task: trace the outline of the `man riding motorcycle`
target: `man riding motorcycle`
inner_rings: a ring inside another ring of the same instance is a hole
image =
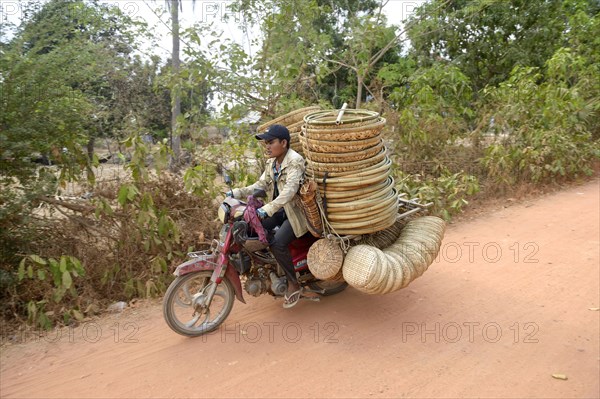
[[[305,162],[302,156],[290,148],[290,132],[285,126],[277,124],[270,127],[266,133],[256,135],[257,140],[264,140],[269,158],[266,163],[265,170],[257,182],[247,187],[232,190],[226,194],[238,199],[243,199],[253,193],[255,189],[261,189],[265,191],[271,201],[256,211],[266,231],[272,231],[275,227],[279,227],[274,235],[270,235],[269,244],[272,252],[279,265],[283,268],[287,278],[287,290],[285,296],[284,308],[289,308],[293,306],[299,301],[301,294],[301,288],[297,280],[291,255],[288,246],[294,239],[301,237],[308,232],[307,223],[303,213],[294,200],[296,194],[299,188],[305,172]]]

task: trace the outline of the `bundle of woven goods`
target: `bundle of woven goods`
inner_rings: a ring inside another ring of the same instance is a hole
[[[257,129],[258,132],[265,132],[271,125],[280,124],[286,126],[290,133],[290,147],[295,151],[304,156],[302,147],[300,143],[299,136],[300,131],[303,124],[305,115],[321,109],[319,106],[311,106],[295,110],[279,117],[261,125]]]
[[[285,124],[290,131],[292,148],[304,156],[307,163],[305,181],[299,192],[299,203],[306,215],[311,233],[320,238],[310,248],[307,260],[311,274],[322,280],[344,280],[353,287],[368,294],[386,294],[405,287],[424,272],[438,255],[445,229],[445,221],[433,216],[417,217],[407,223],[409,217],[426,208],[414,200],[407,200],[398,195],[391,172],[392,163],[387,154],[382,135],[386,120],[376,112],[356,109],[322,110],[318,107],[307,107],[287,114],[258,127],[261,131],[276,123]],[[409,209],[400,213],[403,207]]]

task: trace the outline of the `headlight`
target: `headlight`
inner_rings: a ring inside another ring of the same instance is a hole
[[[218,210],[218,219],[224,224],[228,222],[229,220],[230,214],[230,210],[229,206],[225,204],[221,204]]]
[[[236,219],[236,220],[244,215],[245,207],[239,206],[241,207],[237,207],[234,214],[234,219]]]

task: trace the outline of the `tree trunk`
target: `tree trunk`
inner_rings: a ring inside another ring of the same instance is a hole
[[[355,108],[358,109],[360,108],[362,99],[363,81],[363,77],[359,74],[357,74],[357,91],[356,104]]]
[[[93,162],[94,152],[95,137],[91,136],[93,137],[89,137],[87,144],[87,154],[90,164]]]
[[[181,98],[178,83],[175,88],[171,88],[172,119],[171,122],[171,146],[173,153],[173,163],[177,165],[179,163],[181,150],[180,132],[178,131],[177,120],[181,112]],[[171,0],[172,36],[172,72],[175,77],[177,82],[180,69],[179,48],[180,44],[179,39],[179,22],[178,18],[179,4],[179,0]]]

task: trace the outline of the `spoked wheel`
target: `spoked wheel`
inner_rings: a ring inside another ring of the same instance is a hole
[[[344,281],[336,280],[332,281],[319,280],[315,282],[309,283],[310,288],[316,291],[325,291],[319,295],[326,296],[330,296],[341,292],[347,288],[348,284]]]
[[[210,305],[207,307],[207,295],[213,287],[211,280],[212,271],[202,271],[184,275],[175,279],[168,288],[163,303],[163,315],[170,328],[179,334],[192,337],[201,335],[215,330],[227,317],[232,309],[235,296],[234,290],[229,280],[225,276],[216,289]]]

